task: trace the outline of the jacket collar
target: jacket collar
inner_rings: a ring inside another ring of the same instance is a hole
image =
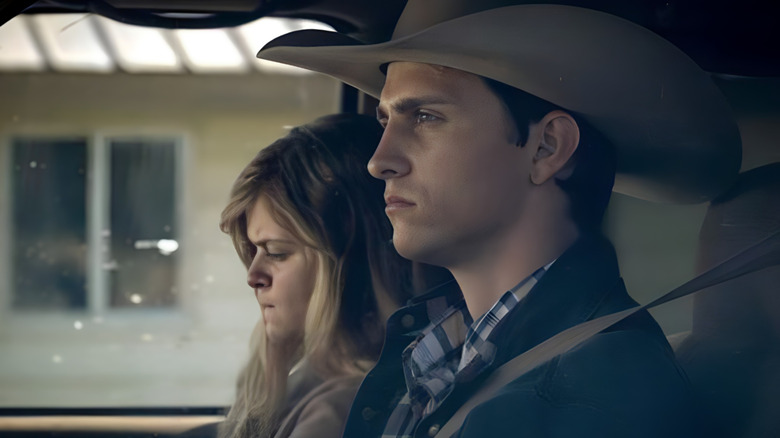
[[[603,314],[629,307],[636,303],[626,295],[619,273],[616,255],[613,246],[605,237],[596,235],[585,235],[559,257],[540,281],[500,324],[496,329],[504,334],[498,338],[497,354],[492,367],[497,367],[561,331],[592,318],[598,314]]]

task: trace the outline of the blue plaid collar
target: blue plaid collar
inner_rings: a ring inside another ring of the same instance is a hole
[[[463,343],[462,353],[456,373],[460,380],[470,380],[491,364],[495,356],[495,345],[490,340],[494,329],[498,324],[528,293],[538,282],[554,262],[551,262],[536,271],[508,291],[495,303],[491,309],[473,323],[470,327]]]
[[[388,421],[383,437],[398,437],[411,436],[420,420],[435,410],[452,390],[456,381],[468,381],[476,377],[492,363],[496,352],[495,344],[491,340],[496,326],[526,295],[538,282],[555,261],[539,269],[503,295],[483,316],[473,322],[463,299],[442,310],[440,305],[428,310],[430,323],[410,345],[404,350],[402,360],[407,389],[407,393],[395,408]]]

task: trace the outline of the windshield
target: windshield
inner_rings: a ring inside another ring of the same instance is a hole
[[[316,22],[267,18],[233,29],[173,31],[126,26],[95,15],[62,14],[15,17],[0,30],[0,213],[0,407],[221,406],[231,403],[238,369],[247,356],[249,335],[259,315],[245,273],[228,237],[219,231],[218,222],[233,180],[259,149],[285,134],[289,128],[338,109],[339,86],[333,79],[292,68],[282,68],[255,60],[254,54],[263,41],[298,28],[326,27]]]

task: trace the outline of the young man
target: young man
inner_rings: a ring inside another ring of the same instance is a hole
[[[496,8],[506,2],[410,0],[389,43],[370,45],[315,31],[290,34],[267,45],[258,56],[330,74],[380,98],[377,114],[386,131],[368,167],[371,174],[386,181],[386,211],[394,227],[393,245],[406,258],[448,268],[458,284],[443,286],[418,299],[391,317],[383,356],[365,380],[357,396],[344,435],[350,437],[436,436],[454,414],[480,390],[501,365],[567,328],[636,305],[623,288],[613,248],[598,231],[617,170],[616,190],[648,199],[686,202],[706,200],[727,185],[738,172],[740,157],[739,136],[726,103],[705,74],[681,52],[645,29],[606,14],[568,6],[531,5]],[[458,431],[458,436],[690,436],[694,432],[686,379],[659,327],[647,313],[639,313],[517,378],[472,409]]]

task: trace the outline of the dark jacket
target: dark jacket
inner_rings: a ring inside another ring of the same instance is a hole
[[[535,437],[654,437],[695,436],[688,380],[678,365],[662,331],[649,314],[642,312],[595,336],[579,346],[520,377],[471,411],[458,435],[464,437],[497,437],[512,436]],[[495,368],[559,332],[584,321],[637,305],[628,295],[620,278],[614,249],[606,239],[599,237],[584,237],[558,259],[537,285],[496,327],[496,357],[489,369],[471,382],[459,382],[437,410],[418,424],[415,437],[432,436],[478,388]],[[348,418],[344,436],[348,438],[379,437],[395,404],[406,391],[400,357],[402,351],[414,338],[414,333],[428,324],[425,302],[433,296],[454,292],[441,288],[415,300],[391,316],[388,322],[386,343],[378,363],[362,383]]]

